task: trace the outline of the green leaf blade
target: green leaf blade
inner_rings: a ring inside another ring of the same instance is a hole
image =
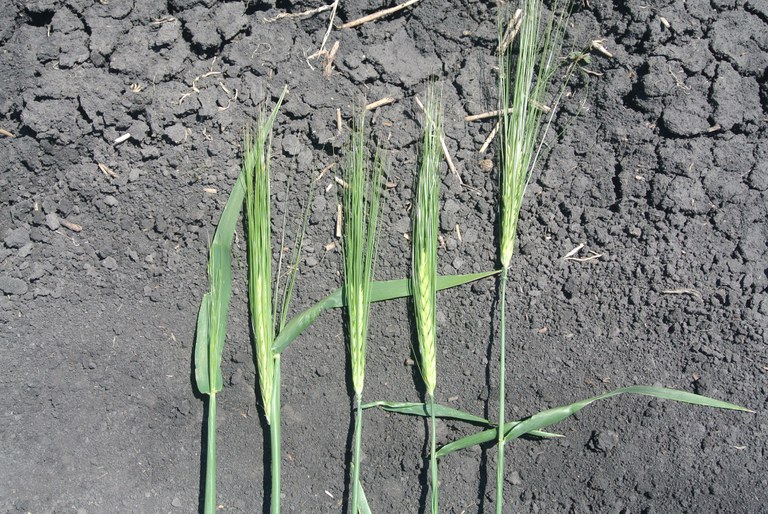
[[[274,342],[273,348],[276,353],[280,353],[284,350],[326,310],[345,306],[341,288],[338,288],[320,301],[306,309],[289,320]],[[409,278],[385,281],[375,281],[371,284],[370,293],[370,302],[381,302],[411,296],[411,291]],[[438,291],[455,287],[498,274],[499,269],[485,272],[457,275],[445,275],[437,277],[436,287]]]
[[[197,320],[194,360],[196,387],[201,394],[210,394],[208,351],[209,329],[208,320],[210,293],[206,293],[202,298]]]
[[[380,408],[385,411],[399,414],[426,417],[431,417],[431,411],[430,404],[420,403],[378,401],[363,405],[362,409],[376,408]],[[453,408],[437,404],[435,404],[435,416],[444,419],[451,419],[475,424],[486,425],[491,424],[487,419]]]
[[[632,394],[641,395],[670,400],[690,404],[743,412],[754,413],[754,411],[738,405],[709,397],[681,390],[660,387],[646,386],[631,386],[620,388],[605,394],[593,398],[597,400],[621,394]]]
[[[542,429],[562,421],[595,401],[606,399],[623,394],[634,394],[669,400],[696,405],[751,413],[755,411],[732,403],[685,391],[660,387],[644,386],[631,386],[618,389],[566,405],[557,407],[539,412],[520,422],[505,423],[505,441],[510,441],[527,434],[536,435]],[[438,458],[456,451],[495,440],[498,433],[496,429],[490,429],[467,436],[444,446],[437,453]]]
[[[235,228],[241,212],[245,191],[245,176],[241,173],[235,183],[223,210],[210,247],[208,271],[209,279],[209,290],[202,298],[197,320],[194,354],[195,380],[198,390],[203,394],[215,393],[222,389],[223,381],[219,367],[226,334],[227,318],[231,294],[231,249]]]

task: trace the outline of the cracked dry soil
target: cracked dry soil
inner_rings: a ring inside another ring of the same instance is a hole
[[[495,107],[496,2],[424,0],[395,15],[351,29],[333,29],[327,44],[341,43],[328,79],[321,60],[307,58],[319,49],[331,12],[267,22],[263,19],[319,7],[320,1],[112,0],[4,0],[0,26],[0,310],[2,408],[0,412],[0,511],[26,513],[195,512],[200,502],[204,404],[193,390],[191,355],[197,305],[206,287],[206,246],[238,172],[242,129],[286,84],[291,90],[275,128],[273,172],[276,220],[299,217],[308,186],[316,188],[294,308],[304,308],[339,285],[339,253],[335,249],[336,169],[311,182],[338,157],[347,129],[338,134],[337,109],[346,123],[360,99],[396,98],[369,116],[373,132],[391,151],[378,278],[399,278],[408,273],[411,187],[420,128],[414,100],[433,77],[445,84],[447,145],[464,185],[444,167],[440,225],[444,243],[439,256],[440,273],[483,271],[495,266],[495,146],[478,153],[494,121],[465,122],[463,118]],[[751,407],[757,414],[722,412],[642,398],[622,398],[591,407],[556,427],[566,437],[556,441],[516,441],[507,451],[506,504],[510,512],[765,512],[768,504],[767,202],[768,188],[768,4],[763,0],[620,1],[591,0],[575,7],[566,43],[578,49],[599,38],[612,57],[593,52],[588,74],[578,74],[555,121],[556,133],[526,196],[510,288],[509,416],[521,416],[628,384],[657,384],[698,392]],[[284,511],[341,512],[346,491],[351,414],[340,312],[326,314],[283,354]],[[265,439],[254,390],[254,368],[247,336],[242,233],[235,247],[237,278],[223,368],[227,385],[219,400],[219,500],[222,512],[258,512],[265,497]],[[496,412],[496,284],[489,279],[439,295],[439,402],[490,417]],[[373,411],[366,419],[362,476],[374,513],[425,511],[425,422]],[[420,401],[417,371],[406,365],[412,343],[406,301],[376,306],[371,315],[366,398]],[[441,461],[441,503],[447,512],[492,512],[495,452],[486,447],[452,455]],[[337,25],[392,4],[352,0],[339,3]],[[468,433],[469,427],[447,422],[440,425],[441,443]],[[600,257],[572,261],[561,258],[582,243],[578,257]]]

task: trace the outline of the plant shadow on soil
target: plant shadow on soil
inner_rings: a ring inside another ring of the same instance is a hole
[[[203,514],[205,493],[207,458],[207,450],[208,424],[210,409],[210,396],[200,393],[197,387],[195,372],[195,353],[193,350],[190,354],[190,369],[189,378],[190,388],[195,399],[203,403],[203,414],[199,432],[200,436],[199,473],[197,507],[198,514]],[[195,342],[197,338],[197,328],[192,336]]]
[[[429,436],[431,428],[429,418],[423,416],[424,435],[421,452],[422,459],[422,464],[419,474],[418,481],[420,488],[419,501],[418,503],[420,512],[426,512],[429,491],[430,487],[429,474],[430,457],[429,453],[430,449]],[[410,349],[410,354],[414,364],[410,366],[411,377],[419,398],[423,399],[426,405],[427,399],[427,393],[420,369],[421,356],[418,350],[419,346],[418,335],[416,327],[416,323],[409,323]],[[412,297],[407,298],[407,311],[409,320],[416,320],[414,301]],[[437,345],[439,346],[439,335]],[[416,190],[414,181],[414,190]]]

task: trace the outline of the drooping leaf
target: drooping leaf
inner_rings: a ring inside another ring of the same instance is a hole
[[[309,326],[314,322],[321,313],[327,310],[344,306],[344,302],[341,288],[339,288],[315,304],[291,318],[277,337],[274,342],[273,348],[276,353],[280,353]],[[410,296],[410,282],[407,278],[398,280],[380,281],[373,282],[371,286],[370,301],[377,302]],[[487,272],[459,275],[438,276],[436,288],[440,290],[448,289],[497,274],[499,270],[493,270]]]
[[[557,423],[567,418],[595,401],[601,400],[622,394],[634,394],[717,408],[749,412],[753,411],[737,405],[701,395],[673,389],[645,386],[632,386],[617,389],[612,391],[567,405],[541,411],[522,421],[512,424],[505,424],[505,441],[511,441],[521,436]],[[497,439],[497,430],[494,428],[467,436],[444,446],[437,452],[437,456],[441,457],[462,449],[492,441]]]
[[[618,389],[568,405],[546,410],[532,416],[505,434],[505,440],[509,441],[518,438],[526,430],[543,428],[558,422],[568,417],[594,402],[622,394],[635,394],[697,405],[723,409],[752,412],[748,409],[731,403],[684,391],[659,387],[641,386],[632,386]]]

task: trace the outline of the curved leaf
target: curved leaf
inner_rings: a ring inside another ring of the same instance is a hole
[[[679,390],[658,387],[642,386],[631,386],[618,389],[567,405],[545,410],[535,414],[521,422],[505,424],[505,441],[511,441],[521,436],[562,421],[595,401],[605,399],[622,394],[634,394],[717,408],[749,412],[753,411],[737,405],[708,397]],[[462,449],[492,441],[497,439],[497,429],[494,428],[465,437],[442,447],[436,455],[441,457]]]
[[[280,353],[309,326],[314,322],[321,313],[328,309],[344,307],[344,302],[341,288],[338,288],[318,302],[293,317],[275,339],[273,349],[276,353]],[[411,296],[409,279],[399,279],[386,281],[374,281],[371,286],[370,301],[377,302]],[[497,274],[500,270],[494,270],[486,272],[458,275],[437,276],[436,290],[448,289]]]
[[[646,386],[631,386],[618,389],[568,405],[546,410],[533,415],[505,434],[505,441],[514,440],[530,429],[539,429],[558,422],[596,401],[623,394],[635,394],[716,408],[749,412],[753,411],[731,403],[684,391],[666,388]]]

